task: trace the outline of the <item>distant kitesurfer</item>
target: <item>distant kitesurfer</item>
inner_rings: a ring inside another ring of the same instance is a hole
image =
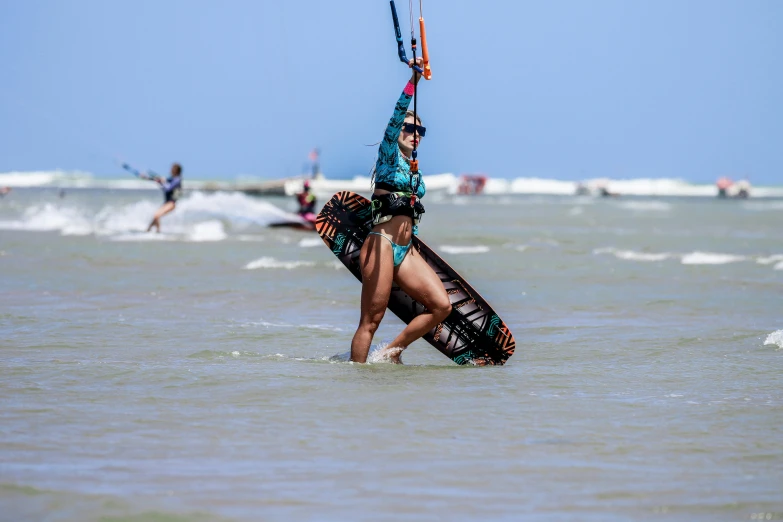
[[[451,311],[450,300],[440,279],[415,249],[411,249],[412,235],[417,233],[417,224],[424,210],[420,200],[425,195],[425,185],[420,173],[411,173],[411,154],[426,131],[419,117],[408,109],[421,75],[415,71],[398,100],[380,145],[373,177],[372,216],[373,228],[363,245],[360,256],[360,265],[362,277],[361,312],[360,322],[351,344],[351,361],[366,362],[372,339],[386,311],[393,282],[426,308],[424,313],[414,318],[384,351],[383,355],[399,364],[401,351],[445,319]],[[416,61],[420,67],[424,61],[419,57]]]
[[[158,183],[164,192],[165,202],[156,212],[146,232],[150,232],[154,226],[157,232],[160,232],[160,218],[174,210],[176,206],[176,202],[180,197],[182,189],[182,167],[178,162],[171,165],[171,176],[167,179],[157,176],[142,175],[144,179],[152,179]]]
[[[309,181],[305,179],[303,186],[303,191],[297,194],[296,195],[299,206],[298,214],[307,221],[311,222],[315,222],[315,213],[317,200],[311,189],[311,185]]]

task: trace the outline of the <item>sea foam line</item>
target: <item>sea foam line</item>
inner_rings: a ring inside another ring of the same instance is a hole
[[[611,254],[619,259],[632,261],[651,262],[666,260],[674,255],[670,253],[657,253],[639,252],[631,250],[622,250],[613,248],[600,248],[593,251],[594,254]]]
[[[777,330],[777,331],[770,333],[765,340],[764,345],[774,345],[779,348],[783,348],[783,330]]]
[[[696,251],[682,256],[681,263],[685,265],[716,265],[727,264],[747,260],[746,256],[718,253]]]
[[[285,269],[290,270],[301,267],[312,267],[316,265],[316,262],[306,261],[281,261],[271,257],[263,257],[250,262],[243,267],[247,270],[264,269]]]
[[[631,261],[648,262],[662,261],[669,259],[679,259],[682,265],[720,265],[752,260],[761,265],[773,265],[774,270],[783,270],[783,255],[778,254],[770,256],[751,256],[723,253],[696,251],[685,254],[680,254],[665,252],[658,253],[619,249],[612,247],[596,248],[591,252],[595,255],[610,254],[619,259]]]
[[[454,255],[463,254],[481,254],[489,252],[490,248],[487,246],[482,245],[470,246],[465,246],[441,245],[440,250],[446,253]]]

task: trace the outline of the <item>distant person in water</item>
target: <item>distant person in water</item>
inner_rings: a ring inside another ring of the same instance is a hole
[[[606,184],[599,186],[598,190],[601,197],[619,197],[619,193],[613,192],[611,192]]]
[[[725,198],[729,196],[728,190],[733,186],[733,182],[730,178],[726,177],[721,177],[723,178],[718,179],[716,183],[717,191],[717,196],[720,198]]]
[[[737,182],[735,186],[736,188],[736,193],[734,197],[741,199],[745,199],[750,197],[750,182],[744,179]]]
[[[157,232],[160,232],[160,218],[174,210],[176,206],[176,202],[180,197],[182,189],[182,166],[175,162],[171,167],[171,175],[167,180],[160,177],[153,178],[161,187],[164,192],[165,202],[156,212],[146,232],[150,232],[154,226]]]
[[[6,194],[10,193],[12,189],[11,188],[6,186],[7,187],[0,187],[0,197],[4,197]]]
[[[316,197],[312,194],[310,182],[305,179],[303,186],[303,191],[296,195],[299,206],[298,214],[307,221],[315,222],[315,213],[317,201]]]
[[[575,195],[578,196],[585,196],[590,194],[590,191],[586,184],[582,182],[578,182],[576,185],[575,191]]]

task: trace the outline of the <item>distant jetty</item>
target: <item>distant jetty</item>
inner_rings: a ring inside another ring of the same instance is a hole
[[[284,196],[293,194],[286,191],[286,187],[294,184],[300,187],[303,182],[301,178],[294,178],[296,179],[267,181],[259,182],[217,182],[213,181],[203,182],[189,182],[190,185],[195,185],[193,188],[207,192],[239,192],[253,196]]]

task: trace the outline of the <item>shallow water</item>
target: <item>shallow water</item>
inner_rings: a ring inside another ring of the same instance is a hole
[[[2,351],[0,446],[0,520],[542,520],[755,520],[759,513],[783,520],[783,304],[783,233],[777,201],[499,197],[473,199],[430,196],[421,235],[488,299],[514,332],[518,350],[504,368],[458,367],[424,342],[416,343],[402,355],[406,365],[334,363],[329,358],[347,350],[358,318],[359,285],[313,234],[265,227],[291,205],[285,200],[193,193],[163,223],[163,237],[138,233],[158,203],[153,192],[70,191],[62,201],[53,191],[19,189],[0,201],[0,344]],[[392,339],[402,324],[388,314],[376,340]]]

